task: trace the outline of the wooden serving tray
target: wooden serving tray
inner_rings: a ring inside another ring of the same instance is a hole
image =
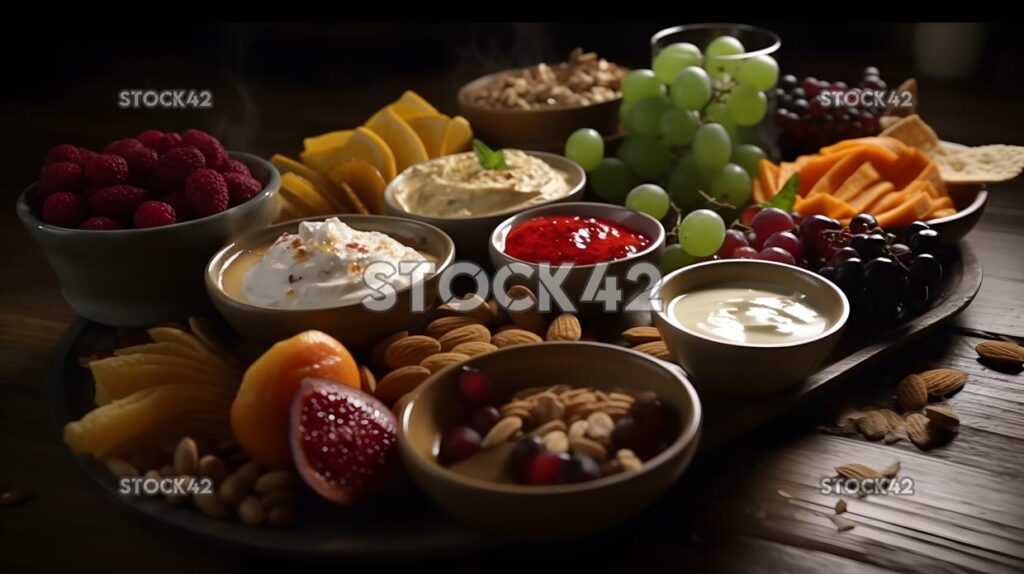
[[[105,466],[89,456],[73,455],[93,481],[107,494],[127,508],[200,541],[249,551],[286,556],[356,560],[394,560],[463,554],[499,546],[504,542],[462,525],[445,516],[409,483],[390,495],[353,508],[334,508],[307,493],[300,496],[298,510],[301,522],[287,529],[249,527],[236,522],[215,520],[187,507],[170,507],[160,498],[118,496],[114,479]],[[984,272],[969,246],[963,243],[943,255],[944,274],[943,289],[930,310],[904,323],[885,329],[851,323],[824,367],[788,393],[755,399],[739,400],[721,396],[704,395],[705,425],[700,447],[704,452],[729,440],[748,433],[819,394],[850,381],[873,364],[932,331],[967,307],[980,289]],[[79,365],[79,358],[100,349],[113,349],[118,338],[118,330],[79,320],[67,331],[58,348],[49,387],[56,423],[61,430],[66,423],[78,419],[94,407],[92,379],[88,371]],[[596,326],[600,339],[614,341],[625,327],[650,322],[645,315],[621,315]]]

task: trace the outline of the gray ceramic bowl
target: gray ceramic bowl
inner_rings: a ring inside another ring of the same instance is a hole
[[[403,172],[390,182],[385,190],[384,200],[387,213],[431,224],[445,231],[454,241],[459,259],[485,264],[488,259],[487,239],[496,226],[512,214],[525,210],[526,208],[508,210],[494,214],[472,217],[436,217],[416,214],[404,210],[394,198],[395,191],[401,186],[407,173]],[[563,172],[567,175],[570,193],[566,196],[549,203],[556,203],[580,200],[584,192],[586,181],[586,174],[578,164],[560,155],[545,152],[525,151],[529,154],[545,161],[554,168]]]
[[[654,322],[677,362],[684,367],[702,393],[707,392],[755,396],[779,392],[802,381],[822,364],[839,339],[849,316],[850,309],[847,298],[834,284],[809,271],[785,264],[755,260],[724,260],[691,265],[669,274],[655,287],[655,295],[661,304],[653,313]],[[710,338],[682,327],[670,314],[669,303],[678,296],[700,289],[734,283],[760,283],[778,286],[806,294],[831,325],[825,332],[810,340],[794,343],[770,344],[748,344],[732,343]]]
[[[652,503],[680,477],[697,449],[703,414],[697,394],[678,368],[630,349],[601,343],[569,342],[549,342],[507,348],[475,357],[434,374],[417,388],[399,413],[399,444],[405,465],[414,480],[438,506],[461,521],[506,535],[537,540],[579,536],[604,529],[633,515]],[[634,392],[653,391],[679,415],[679,436],[663,452],[646,462],[640,471],[618,474],[588,482],[550,486],[533,486],[486,481],[456,473],[436,462],[441,431],[456,426],[466,414],[456,391],[460,365],[476,367],[487,373],[500,400],[526,388],[567,383],[607,390],[619,388]]]
[[[601,218],[612,221],[632,230],[643,233],[652,239],[651,245],[641,252],[607,264],[606,277],[617,277],[618,286],[623,290],[624,304],[629,302],[648,277],[643,276],[634,281],[627,280],[628,270],[634,265],[641,262],[652,264],[655,271],[664,249],[665,229],[659,221],[648,215],[619,205],[590,202],[571,202],[537,207],[508,218],[494,229],[488,245],[491,262],[495,269],[512,264],[525,265],[534,271],[530,279],[517,274],[510,277],[509,284],[525,284],[537,293],[539,286],[537,281],[539,264],[522,260],[508,255],[504,250],[506,238],[513,227],[526,220],[539,216],[562,215],[575,215]],[[591,275],[599,265],[575,265],[562,283],[562,287],[567,296],[575,303],[579,301]],[[601,305],[585,304],[580,307],[592,309]]]
[[[64,298],[79,315],[102,324],[123,327],[148,326],[162,321],[179,320],[191,314],[211,311],[203,280],[203,271],[210,256],[227,241],[249,230],[263,228],[271,223],[276,214],[273,198],[280,185],[280,174],[269,162],[248,153],[230,152],[230,156],[245,163],[264,187],[261,193],[244,203],[215,215],[163,227],[109,231],[94,231],[63,228],[44,223],[34,214],[26,199],[36,185],[22,193],[17,202],[18,218],[42,249],[58,276]]]
[[[248,235],[224,247],[211,258],[206,268],[205,279],[210,298],[220,313],[239,334],[248,339],[270,342],[280,340],[310,329],[323,330],[351,348],[365,350],[384,337],[409,328],[425,318],[436,302],[439,276],[454,261],[454,247],[450,238],[442,230],[424,223],[388,216],[343,214],[332,216],[318,216],[284,222]],[[284,232],[295,232],[302,221],[323,220],[329,217],[337,217],[344,223],[360,231],[380,231],[407,245],[432,256],[438,261],[435,273],[426,278],[424,288],[426,307],[422,312],[414,311],[411,302],[413,291],[412,286],[397,290],[397,298],[394,308],[385,312],[372,311],[358,302],[339,306],[310,309],[284,309],[256,305],[239,300],[227,294],[222,287],[222,271],[240,252],[269,245]]]

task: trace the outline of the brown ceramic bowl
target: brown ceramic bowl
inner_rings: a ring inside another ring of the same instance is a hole
[[[601,530],[632,516],[652,503],[677,480],[689,463],[697,447],[703,414],[697,394],[677,367],[629,349],[601,343],[575,342],[551,342],[506,348],[472,358],[462,364],[481,369],[490,377],[500,400],[509,397],[521,389],[558,384],[572,384],[608,390],[619,388],[634,392],[653,391],[679,415],[680,433],[664,452],[646,462],[640,471],[626,472],[588,482],[549,486],[534,486],[487,481],[458,474],[437,462],[438,446],[442,430],[454,427],[466,414],[456,391],[460,365],[453,365],[431,376],[415,391],[399,414],[399,441],[403,460],[413,479],[437,505],[462,522],[500,534],[533,540],[575,537]]]
[[[987,204],[988,192],[984,186],[979,184],[947,184],[947,189],[957,211],[954,215],[926,221],[933,229],[939,232],[947,244],[952,244],[958,241],[968,234],[976,225],[981,217]]]
[[[471,101],[471,95],[494,80],[518,70],[506,70],[478,78],[464,85],[458,93],[459,113],[471,123],[475,135],[492,147],[509,147],[557,152],[561,152],[569,135],[579,128],[592,128],[607,138],[616,136],[620,130],[619,108],[622,101],[622,97],[586,106],[553,107],[527,110],[499,108],[482,106]]]
[[[100,231],[63,228],[47,224],[40,220],[28,203],[32,188],[21,194],[17,203],[17,214],[22,223],[40,246],[59,277],[62,294],[70,306],[81,316],[102,324],[123,327],[147,326],[164,321],[178,321],[192,314],[211,312],[210,303],[203,281],[203,271],[211,255],[227,242],[240,235],[269,225],[276,214],[273,198],[280,185],[280,176],[276,168],[261,158],[247,153],[229,152],[231,157],[245,163],[264,187],[262,192],[248,201],[217,214],[162,227]]]
[[[246,339],[269,342],[277,341],[310,329],[324,331],[351,348],[365,350],[384,337],[412,326],[425,318],[436,302],[440,275],[454,261],[454,247],[450,238],[436,227],[416,221],[387,216],[342,214],[334,216],[318,216],[284,222],[248,235],[224,247],[212,257],[206,267],[205,278],[207,291],[216,308],[232,327]],[[239,300],[226,293],[222,284],[222,271],[243,251],[268,245],[285,232],[295,232],[302,221],[322,220],[328,217],[337,217],[344,223],[360,231],[379,231],[436,259],[436,271],[425,279],[424,296],[427,306],[422,312],[414,311],[412,305],[413,285],[397,290],[396,306],[386,312],[372,311],[358,302],[339,306],[304,309],[286,309],[262,306]]]
[[[757,396],[780,392],[802,381],[821,365],[840,338],[850,312],[849,302],[841,290],[829,281],[807,270],[784,264],[757,260],[733,259],[691,265],[667,275],[653,290],[659,304],[652,313],[654,322],[677,362],[684,367],[700,391],[733,395]],[[777,286],[807,295],[815,308],[828,319],[830,327],[815,338],[793,343],[761,344],[728,342],[711,338],[681,326],[670,314],[670,304],[676,297],[695,290],[736,283],[759,283]]]

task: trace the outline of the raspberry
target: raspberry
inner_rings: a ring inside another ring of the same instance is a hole
[[[190,205],[199,215],[206,216],[221,212],[228,208],[229,196],[228,187],[222,175],[211,169],[201,169],[189,176],[185,188],[185,195]]]
[[[103,153],[108,154],[112,154],[124,157],[131,152],[137,149],[144,147],[140,141],[134,138],[126,138],[113,141],[103,149]]]
[[[126,160],[118,155],[108,154],[98,154],[88,160],[84,167],[84,172],[87,182],[95,186],[103,187],[125,183],[129,178],[129,169]]]
[[[75,194],[67,192],[58,192],[51,195],[44,200],[42,207],[42,217],[45,222],[54,225],[75,228],[86,218],[85,208],[80,199]]]
[[[186,221],[194,218],[195,214],[190,205],[183,191],[175,191],[164,194],[160,199],[160,201],[169,205],[174,209],[178,221]]]
[[[251,172],[245,163],[238,160],[232,159],[229,158],[227,161],[219,165],[218,169],[222,174],[233,173],[240,173],[251,177]]]
[[[206,167],[204,156],[199,150],[192,146],[183,146],[169,151],[160,157],[155,174],[155,182],[165,190],[179,190],[191,174],[197,170]]]
[[[132,181],[139,184],[143,184],[151,182],[154,176],[159,159],[156,151],[145,147],[139,147],[128,152],[124,157],[128,165]]]
[[[99,154],[95,152],[86,148],[79,147],[78,150],[80,159],[79,159],[78,163],[84,170],[87,163],[94,157]]]
[[[145,228],[156,227],[173,224],[177,221],[175,211],[171,205],[158,201],[146,201],[137,208],[133,216],[133,223],[136,228]]]
[[[40,176],[39,192],[41,197],[46,197],[56,192],[63,192],[78,193],[84,188],[85,182],[81,168],[78,164],[67,161],[60,161],[48,165],[42,169]]]
[[[123,225],[116,219],[106,216],[96,216],[85,220],[79,227],[79,229],[90,230],[116,230],[123,229]]]
[[[261,192],[263,187],[261,183],[250,176],[239,173],[226,173],[222,175],[227,185],[229,193],[229,204],[232,206],[238,205],[247,201]]]
[[[175,132],[168,132],[163,135],[162,140],[156,144],[155,148],[158,154],[162,155],[180,146],[182,142],[181,136]]]
[[[69,144],[60,144],[47,152],[44,161],[44,166],[59,162],[64,162],[79,163],[82,159],[80,151],[76,146]]]
[[[164,133],[159,130],[151,129],[153,130],[147,130],[139,134],[136,139],[144,146],[149,148],[154,149],[164,140]]]
[[[117,185],[100,189],[92,193],[89,199],[89,204],[93,212],[100,215],[105,215],[125,220],[130,219],[139,205],[149,199],[149,193],[144,189],[129,185]]]
[[[201,151],[205,158],[207,167],[216,168],[222,163],[228,160],[227,154],[220,142],[213,136],[201,130],[195,129],[188,129],[182,135],[182,144],[194,146]]]

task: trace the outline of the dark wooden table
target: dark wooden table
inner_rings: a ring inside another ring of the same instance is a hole
[[[994,187],[986,216],[968,240],[987,271],[982,291],[967,311],[935,334],[910,347],[857,380],[743,439],[723,446],[698,460],[679,485],[640,518],[592,539],[541,547],[515,548],[470,560],[449,560],[436,566],[456,570],[537,568],[560,564],[566,567],[665,567],[672,570],[845,572],[924,571],[1024,571],[1024,496],[1019,485],[1024,477],[1024,375],[1000,374],[977,363],[973,347],[984,336],[1024,336],[1024,180]],[[402,81],[384,80],[364,91],[318,90],[255,84],[244,95],[226,85],[216,104],[230,111],[228,125],[215,126],[200,114],[166,115],[119,112],[111,104],[115,87],[56,95],[26,109],[4,109],[8,131],[23,138],[9,156],[12,169],[3,175],[5,195],[0,205],[0,243],[6,251],[0,290],[0,486],[31,491],[33,499],[17,507],[0,509],[0,571],[12,573],[79,569],[117,571],[213,572],[274,565],[266,559],[235,554],[179,537],[130,515],[107,500],[75,465],[51,420],[44,381],[55,344],[75,316],[61,298],[55,275],[13,216],[14,194],[30,180],[44,149],[65,139],[93,145],[156,125],[202,125],[228,133],[231,145],[263,154],[296,150],[302,136],[357,123],[390,95],[412,86],[449,109],[455,82],[452,77],[404,77]],[[950,401],[963,420],[959,436],[943,447],[924,453],[905,441],[890,446],[814,432],[842,405],[862,403],[906,373],[931,366],[953,367],[970,373],[968,387]],[[1009,129],[1022,125],[1018,100],[937,85],[926,90],[925,112],[945,138],[966,143],[1024,143]],[[841,534],[827,517],[836,499],[817,494],[818,480],[841,463],[860,462],[880,468],[899,460],[903,475],[915,479],[916,493],[907,497],[879,496],[850,500],[847,516],[857,527]],[[258,110],[242,104],[248,98],[260,103]],[[973,114],[960,114],[967,101]]]

